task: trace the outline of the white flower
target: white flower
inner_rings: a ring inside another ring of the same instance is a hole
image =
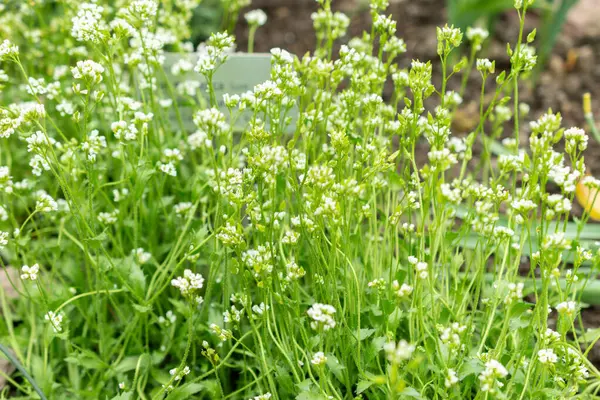
[[[419,279],[423,279],[423,280],[428,278],[428,264],[424,262],[416,262],[415,267],[416,273]]]
[[[483,73],[494,73],[495,67],[495,66],[494,62],[493,62],[486,58],[487,59],[477,59],[476,64],[476,66],[477,70]]]
[[[543,349],[538,351],[537,355],[539,360],[542,364],[554,364],[558,361],[558,357],[557,356],[552,349]]]
[[[37,263],[30,267],[26,265],[23,265],[21,269],[22,273],[21,275],[21,279],[34,281],[36,280],[39,273],[39,266]]]
[[[254,312],[255,316],[261,316],[265,313],[264,312],[269,310],[271,308],[263,302],[261,302],[260,305],[256,305],[256,304],[252,306],[252,311]]]
[[[185,215],[192,210],[193,206],[193,203],[189,202],[181,202],[174,205],[173,209],[178,216],[182,216]]]
[[[289,64],[293,63],[294,59],[292,55],[287,51],[283,49],[279,48],[273,48],[269,51],[273,57],[278,63]]]
[[[19,47],[13,44],[8,40],[6,38],[0,45],[0,61],[2,61],[16,58],[19,54]]]
[[[98,130],[92,130],[88,136],[86,141],[83,142],[81,146],[82,150],[87,154],[87,157],[90,162],[95,162],[97,154],[101,151],[102,148],[106,148],[107,146],[106,138],[104,136],[100,136]]]
[[[545,332],[541,335],[543,340],[545,344],[550,344],[560,340],[560,334],[557,332],[549,328],[547,328]]]
[[[299,241],[300,233],[294,231],[288,230],[286,230],[283,237],[282,236],[281,242],[285,244],[295,244]]]
[[[87,60],[85,61],[78,61],[75,67],[71,68],[72,76],[76,79],[82,80],[91,85],[100,83],[103,80],[102,75],[104,71],[104,67],[101,65],[91,60]]]
[[[71,35],[78,41],[90,41],[94,43],[98,43],[105,37],[106,25],[103,20],[102,14],[104,8],[94,3],[81,3],[76,16],[72,18],[72,22]]]
[[[50,165],[45,158],[40,155],[36,154],[30,160],[29,164],[32,168],[32,173],[37,176],[41,176],[43,171],[49,171],[50,169]]]
[[[448,389],[454,385],[459,382],[459,380],[456,371],[453,369],[448,369],[447,374],[445,381],[445,385]]]
[[[244,16],[248,24],[252,26],[262,26],[266,23],[267,19],[267,15],[264,11],[260,9],[258,9],[247,12]]]
[[[177,316],[170,310],[164,315],[166,316],[161,316],[157,319],[159,324],[168,326],[172,324],[174,324],[177,319]]]
[[[318,352],[314,354],[311,360],[311,363],[318,366],[323,365],[327,362],[327,358],[324,354],[323,352]]]
[[[457,322],[455,322],[446,327],[439,325],[438,329],[440,333],[440,340],[446,345],[453,351],[456,352],[463,349],[462,341],[461,336],[466,329],[466,325],[461,325]]]
[[[151,253],[147,252],[142,248],[138,248],[133,250],[132,249],[132,254],[134,257],[137,263],[141,265],[147,263],[152,257]]]
[[[389,361],[395,364],[398,364],[405,360],[408,360],[412,355],[416,347],[404,340],[400,340],[397,344],[394,342],[387,342],[383,348],[386,353],[388,361]]]
[[[596,189],[596,190],[600,189],[600,180],[597,179],[592,176],[588,175],[587,175],[582,178],[581,183],[585,186],[590,189]]]
[[[200,54],[194,70],[204,75],[211,74],[227,59],[228,53],[232,51],[234,47],[235,38],[227,33],[224,32],[220,33],[212,34],[204,46],[198,49]]]
[[[226,310],[223,314],[223,319],[224,323],[233,323],[235,324],[240,322],[244,312],[244,309],[238,310],[235,305],[232,305],[230,310]]]
[[[508,305],[508,304],[512,304],[514,301],[518,301],[522,299],[523,295],[524,283],[520,282],[516,284],[512,282],[508,284],[509,293],[505,296],[504,303]]]
[[[45,320],[49,321],[55,333],[60,332],[62,331],[62,327],[61,325],[64,317],[62,313],[55,314],[53,311],[48,311],[45,316]]]
[[[441,42],[447,42],[447,44],[453,46],[451,47],[456,47],[460,46],[462,39],[462,33],[460,29],[452,26],[445,25],[444,27],[437,27],[437,39],[439,44],[441,45]],[[438,54],[442,53],[444,49],[443,45],[442,48],[438,47]]]
[[[229,220],[226,225],[220,229],[219,233],[216,235],[217,239],[227,245],[234,246],[238,245],[244,242],[244,237],[242,233],[237,224],[232,224]]]
[[[171,281],[171,285],[179,289],[183,296],[193,295],[203,287],[204,279],[201,274],[194,274],[190,269],[184,270],[184,275],[176,278]]]
[[[271,248],[270,243],[266,243],[266,245],[261,245],[254,249],[250,249],[242,253],[242,261],[251,271],[258,280],[263,275],[270,274],[273,270],[273,259],[274,255]]]
[[[481,49],[481,43],[486,40],[489,36],[489,32],[485,29],[477,27],[468,27],[466,32],[466,36],[468,40],[472,42],[475,46],[477,51]]]
[[[493,74],[494,72],[495,66],[494,62],[493,62],[486,58],[478,58],[476,62],[476,66],[478,71],[484,73],[488,73]]]
[[[577,303],[574,301],[568,301],[564,302],[560,302],[562,303],[557,304],[556,309],[560,314],[563,314],[572,317],[575,312],[577,309]]]
[[[291,281],[296,280],[302,278],[305,274],[305,270],[296,263],[295,260],[291,260],[286,266],[287,275],[286,276],[286,280]]]
[[[405,283],[404,282],[401,286],[397,280],[392,281],[392,287],[395,292],[396,295],[400,298],[404,298],[409,296],[413,291],[413,287]]]
[[[588,137],[583,129],[574,127],[568,129],[564,132],[565,144],[565,148],[568,153],[576,152],[576,150],[583,151],[587,148],[588,142]]]
[[[336,312],[335,308],[330,305],[318,303],[314,303],[311,307],[307,312],[309,316],[312,320],[310,324],[311,328],[315,330],[321,330],[327,331],[335,327],[336,323],[333,316]]]
[[[0,166],[0,191],[4,191],[5,193],[9,194],[13,192],[13,183],[9,168],[6,166]]]
[[[166,174],[170,176],[176,177],[177,175],[177,171],[175,165],[171,162],[165,163],[159,162],[158,164],[159,170]]]
[[[544,237],[542,244],[542,248],[549,250],[566,250],[571,248],[569,240],[565,238],[564,232],[555,232],[557,233],[550,234]]]
[[[167,161],[168,162],[176,163],[179,161],[183,160],[183,156],[180,151],[179,149],[168,149],[168,148],[163,150],[163,159]]]
[[[8,243],[9,232],[0,231],[0,250],[4,248]]]
[[[272,396],[270,392],[268,392],[254,397],[248,400],[267,400],[271,399]]]
[[[190,373],[190,368],[187,366],[185,366],[182,370],[178,372],[178,368],[174,368],[168,371],[171,376],[175,376],[175,381],[181,380],[182,378]]]
[[[508,372],[504,366],[496,360],[492,359],[485,363],[485,370],[479,375],[479,379],[481,383],[481,390],[484,392],[488,392],[493,393],[496,387],[502,387],[503,383],[498,380],[499,378],[503,378],[507,376]]]
[[[119,209],[116,209],[111,212],[100,212],[97,217],[98,221],[106,225],[110,225],[114,224],[118,221],[118,217],[120,212]]]
[[[128,124],[124,121],[116,121],[111,124],[111,129],[117,139],[121,140],[132,141],[137,139],[138,130],[135,124]]]
[[[43,191],[38,191],[37,194],[36,210],[40,212],[49,212],[58,210],[58,203],[49,195]]]
[[[519,200],[515,200],[511,203],[511,207],[517,212],[522,213],[526,213],[536,208],[536,204],[533,201],[529,199],[517,199]]]
[[[122,188],[121,190],[115,189],[112,191],[113,195],[113,198],[115,202],[119,202],[125,199],[126,199],[129,194],[129,190],[126,188]]]
[[[233,336],[231,331],[226,329],[224,329],[213,323],[209,327],[213,332],[213,333],[217,335],[222,342],[224,342],[232,338]]]
[[[128,6],[128,11],[131,16],[145,22],[150,20],[156,17],[158,6],[157,2],[153,0],[135,0]]]

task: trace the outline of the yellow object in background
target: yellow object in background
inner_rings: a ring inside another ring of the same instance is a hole
[[[596,221],[600,221],[600,193],[595,189],[591,189],[584,185],[581,179],[577,184],[575,193],[578,203],[590,214],[590,218]]]

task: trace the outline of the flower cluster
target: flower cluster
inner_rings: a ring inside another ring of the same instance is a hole
[[[200,274],[195,274],[190,269],[185,269],[183,275],[172,280],[171,283],[172,286],[178,288],[183,296],[190,297],[196,297],[199,290],[203,288],[204,280],[203,276]]]
[[[315,303],[309,309],[307,313],[311,320],[310,325],[312,329],[317,330],[327,331],[336,327],[336,322],[333,316],[337,312],[333,306],[325,304]]]

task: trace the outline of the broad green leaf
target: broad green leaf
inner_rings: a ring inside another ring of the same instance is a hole
[[[326,363],[329,369],[335,376],[340,382],[344,382],[343,371],[345,368],[333,354],[328,354]]]
[[[183,400],[187,399],[203,390],[206,387],[202,384],[198,383],[189,383],[191,384],[184,385],[175,389],[167,396],[166,400]]]
[[[411,387],[407,387],[401,392],[401,396],[402,395],[418,399],[421,399],[422,397],[420,393],[415,389]]]
[[[151,306],[145,306],[137,304],[132,304],[133,308],[137,310],[137,311],[141,313],[145,313],[149,312],[152,308]]]
[[[365,391],[371,386],[375,383],[374,382],[366,380],[362,380],[358,382],[356,392],[357,395],[360,394]]]
[[[140,266],[132,259],[134,258],[130,256],[120,260],[112,260],[115,266],[117,271],[123,280],[127,281],[133,290],[138,296],[142,297],[145,295],[146,285],[146,278]]]
[[[136,367],[138,362],[139,356],[128,356],[123,359],[115,368],[116,373],[117,372],[122,373],[130,371],[135,370]]]
[[[374,334],[376,330],[374,329],[361,329],[360,332],[360,339],[361,341],[366,339],[370,337]]]
[[[480,372],[483,371],[483,366],[480,360],[475,359],[471,359],[463,364],[459,371],[458,375],[461,380],[470,375],[479,375]]]

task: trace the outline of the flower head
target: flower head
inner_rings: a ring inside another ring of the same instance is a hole
[[[21,278],[21,279],[34,281],[37,279],[39,272],[39,266],[38,264],[34,264],[34,265],[30,267],[26,265],[22,266],[21,271],[22,271]]]
[[[311,328],[316,330],[320,330],[327,331],[335,327],[336,323],[333,316],[336,312],[335,308],[330,305],[315,303],[311,307],[307,312],[309,316],[312,320],[310,324]]]
[[[244,16],[248,24],[252,26],[262,26],[266,23],[267,19],[267,15],[264,11],[260,9],[258,9],[247,12]]]

